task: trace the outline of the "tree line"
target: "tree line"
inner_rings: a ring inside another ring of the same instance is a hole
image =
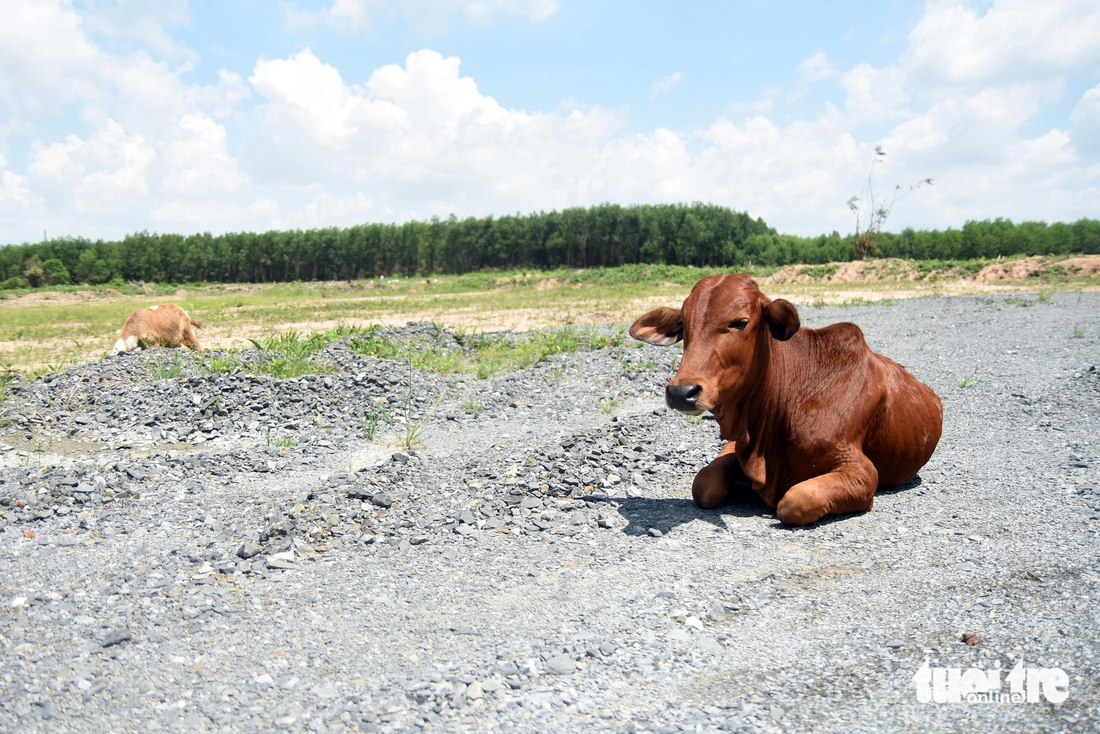
[[[75,283],[97,284],[124,281],[165,282],[275,282],[348,279],[396,275],[459,274],[485,269],[522,269],[593,268],[645,263],[729,268],[750,265],[814,264],[858,259],[853,236],[836,233],[811,238],[781,234],[758,218],[713,204],[621,205],[610,204],[502,217],[432,219],[395,224],[368,223],[344,228],[183,235],[139,232],[115,241],[68,237],[0,247],[0,289]],[[960,259],[1037,254],[1100,253],[1100,220],[1083,219],[1071,224],[998,220],[968,221],[961,229],[905,231],[878,235],[878,256],[923,259]]]

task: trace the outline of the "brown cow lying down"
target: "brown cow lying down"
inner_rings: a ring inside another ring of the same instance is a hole
[[[191,318],[182,308],[175,304],[164,304],[135,311],[126,322],[110,354],[116,354],[138,348],[185,346],[194,350],[202,350],[192,328],[202,328],[202,324]]]
[[[694,416],[709,411],[714,415],[726,443],[715,460],[696,474],[692,494],[698,507],[713,508],[725,499],[733,482],[746,479],[784,524],[810,524],[825,515],[870,510],[877,487],[895,486],[909,480],[929,460],[941,435],[943,410],[939,397],[895,362],[870,350],[859,327],[844,322],[819,329],[801,329],[797,310],[787,300],[767,298],[749,276],[742,274],[706,277],[698,282],[680,309],[659,308],[639,318],[629,330],[635,339],[665,347],[683,339],[684,351],[679,370],[665,388],[668,407]]]

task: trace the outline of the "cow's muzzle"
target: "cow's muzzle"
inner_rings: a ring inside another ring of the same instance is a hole
[[[697,400],[702,391],[702,387],[698,385],[678,385],[668,384],[666,388],[666,403],[672,409],[694,415],[698,415],[705,411],[702,407],[697,405]]]

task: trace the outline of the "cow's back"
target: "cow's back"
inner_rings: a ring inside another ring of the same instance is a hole
[[[878,469],[880,486],[895,486],[911,479],[931,457],[941,436],[943,413],[942,402],[932,389],[920,382],[901,365],[879,354],[873,354],[879,371],[883,394],[882,403],[870,426],[863,445],[863,452]]]
[[[942,405],[937,395],[896,362],[871,350],[860,328],[855,324],[844,322],[813,330],[806,330],[805,375],[801,381],[802,400],[812,399],[821,417],[823,411],[830,420],[819,419],[831,438],[862,437],[862,451],[875,466],[882,486],[894,486],[912,478],[931,456],[940,438],[942,427]],[[843,425],[850,420],[856,424]]]

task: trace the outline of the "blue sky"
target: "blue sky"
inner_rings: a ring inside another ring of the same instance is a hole
[[[0,0],[0,149],[0,243],[52,235],[111,237],[142,229],[185,232],[324,226],[449,215],[485,215],[594,204],[708,200],[761,216],[782,231],[809,234],[853,228],[846,200],[861,191],[876,144],[888,153],[874,175],[882,191],[928,177],[936,181],[897,204],[889,228],[958,226],[972,218],[1071,220],[1100,213],[1100,5],[1088,2],[746,2],[698,3],[526,0],[122,1]]]

